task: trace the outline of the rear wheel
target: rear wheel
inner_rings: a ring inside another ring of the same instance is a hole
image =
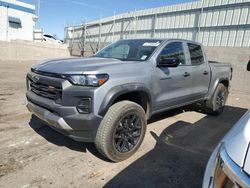
[[[205,106],[205,110],[208,114],[215,115],[219,115],[223,110],[226,103],[226,102],[228,95],[228,90],[223,84],[219,84],[215,91],[215,92],[210,100],[206,102]]]
[[[121,101],[111,106],[105,116],[100,125],[98,129],[96,138],[95,143],[97,150],[107,158],[114,162],[118,162],[126,159],[133,155],[138,149],[142,142],[145,135],[146,127],[146,117],[145,112],[141,106],[133,102],[127,101]]]

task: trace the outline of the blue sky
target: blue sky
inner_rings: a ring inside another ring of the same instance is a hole
[[[138,10],[141,9],[156,7],[173,4],[193,1],[195,0],[125,0],[121,1],[117,0],[93,0],[89,1],[85,0],[40,0],[40,20],[38,25],[43,28],[45,33],[50,34],[56,34],[59,38],[63,39],[64,35],[64,27],[68,24],[70,25],[75,24],[79,24],[83,22],[85,18],[89,21],[97,19],[103,17],[112,16],[116,11],[116,14],[132,11],[136,9]],[[36,5],[38,4],[38,0],[19,0],[24,2],[29,3]]]

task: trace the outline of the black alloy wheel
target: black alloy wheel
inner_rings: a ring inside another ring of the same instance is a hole
[[[115,148],[121,153],[125,153],[130,151],[135,147],[139,140],[140,135],[141,137],[141,132],[142,126],[140,118],[135,114],[129,114],[121,119],[118,124],[116,128],[114,136],[114,140]]]
[[[225,104],[226,96],[225,98],[225,93],[222,89],[218,94],[216,98],[216,110],[217,110],[221,111],[223,108]]]

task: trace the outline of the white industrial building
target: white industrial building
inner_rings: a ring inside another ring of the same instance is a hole
[[[5,41],[17,40],[18,39],[23,40],[27,40],[32,41],[33,39],[33,35],[35,23],[37,19],[36,15],[35,14],[35,6],[30,4],[24,3],[20,1],[14,0],[0,0],[0,40]]]
[[[121,39],[132,38],[148,38],[152,37],[161,38],[178,38],[194,40],[202,43],[206,46],[240,47],[250,47],[250,0],[201,0],[193,2],[161,7],[142,10],[116,15],[91,22],[84,23],[80,25],[71,26],[66,28],[66,38],[70,43],[73,49],[79,47],[83,53],[90,50],[94,51],[101,48],[105,44]]]

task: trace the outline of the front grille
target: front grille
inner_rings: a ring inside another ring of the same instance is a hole
[[[62,89],[60,88],[48,85],[39,83],[36,83],[30,79],[29,80],[30,90],[34,93],[38,95],[39,96],[55,100],[60,99],[62,94]]]

